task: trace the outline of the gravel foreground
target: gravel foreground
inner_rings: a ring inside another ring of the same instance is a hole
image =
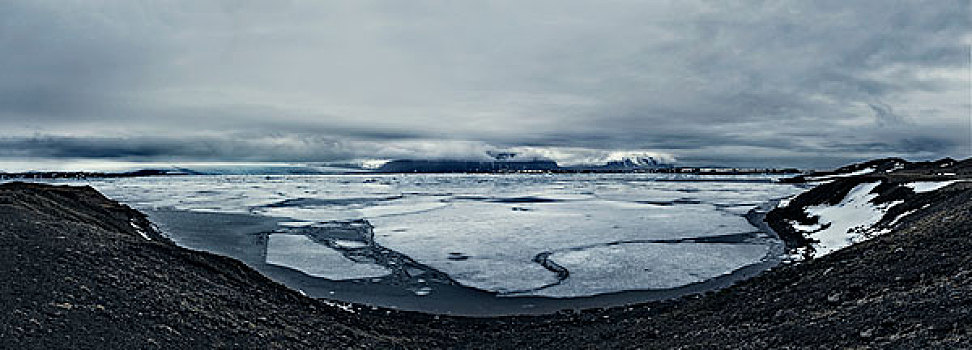
[[[233,259],[178,247],[154,231],[143,214],[106,198],[92,188],[9,183],[0,186],[0,348],[517,348],[699,348],[929,348],[972,349],[972,182],[959,182],[921,197],[921,205],[931,204],[909,216],[887,234],[802,264],[784,265],[721,291],[670,301],[607,309],[561,312],[555,315],[488,318],[447,317],[332,303],[306,297],[268,279]],[[838,191],[861,179],[845,178],[802,194],[794,202],[832,202]]]

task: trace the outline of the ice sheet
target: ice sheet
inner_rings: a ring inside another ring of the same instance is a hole
[[[460,283],[472,287],[494,291],[524,290],[532,288],[539,284],[522,281],[547,281],[553,274],[532,261],[537,254],[547,251],[611,242],[679,239],[756,231],[743,217],[722,212],[707,204],[666,206],[597,200],[578,202],[561,202],[499,205],[486,202],[460,202],[439,210],[400,216],[374,219],[376,241],[382,245],[405,254],[422,263],[447,273]],[[473,258],[458,262],[450,259],[450,253],[460,253]]]
[[[391,274],[389,270],[379,265],[355,262],[346,258],[338,251],[317,243],[303,235],[271,234],[268,238],[266,263],[291,268],[311,276],[325,278],[333,280],[346,280],[379,277]]]
[[[724,244],[681,243],[677,244],[628,244],[605,246],[554,253],[549,259],[570,271],[570,276],[558,285],[536,291],[528,294],[552,297],[573,297],[612,292],[620,290],[666,289],[699,282],[730,273],[740,268],[759,262],[766,256],[768,249],[766,245],[746,244]]]

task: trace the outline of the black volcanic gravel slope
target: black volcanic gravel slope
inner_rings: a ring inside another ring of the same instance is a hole
[[[146,231],[152,230],[140,213],[105,198],[93,189],[11,183],[0,186],[0,284],[0,348],[109,348],[268,347],[291,348],[326,344],[343,347],[387,346],[396,343],[393,337],[375,333],[361,327],[353,315],[304,297],[272,282],[235,260],[180,248],[153,233],[154,240],[143,239],[131,222]]]
[[[934,204],[913,214],[890,233],[806,263],[783,266],[729,288],[708,295],[620,308],[559,313],[547,316],[487,318],[446,317],[354,306],[352,313],[303,296],[269,280],[232,259],[180,248],[157,236],[140,213],[105,198],[92,189],[12,183],[0,187],[0,348],[358,348],[693,348],[970,348],[972,317],[972,183],[955,183],[923,199]],[[145,240],[137,230],[145,231],[152,240]],[[812,191],[832,191],[824,187]]]

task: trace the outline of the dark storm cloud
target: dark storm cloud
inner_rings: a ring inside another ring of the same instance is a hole
[[[378,139],[359,139],[337,138],[315,135],[271,134],[239,134],[216,136],[182,136],[178,137],[158,136],[128,137],[75,137],[53,136],[15,137],[0,138],[0,159],[23,158],[43,159],[56,158],[82,159],[89,158],[107,158],[130,161],[220,161],[224,160],[270,162],[283,160],[301,162],[325,162],[341,160],[393,159],[397,158],[470,159],[486,159],[488,151],[497,150],[493,146],[480,142],[444,140],[426,140],[394,138],[394,141],[382,141]]]
[[[247,160],[330,160],[408,156],[473,156],[494,148],[528,149],[555,158],[594,159],[613,150],[669,152],[687,164],[751,164],[829,166],[852,160],[884,156],[920,158],[969,156],[971,150],[969,48],[972,38],[968,1],[903,2],[891,1],[670,2],[586,1],[399,2],[193,1],[163,3],[26,1],[0,4],[0,112],[2,156]]]

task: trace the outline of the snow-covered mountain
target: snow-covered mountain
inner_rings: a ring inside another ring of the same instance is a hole
[[[603,163],[597,164],[586,164],[567,167],[567,169],[576,170],[596,170],[621,171],[630,170],[653,169],[659,169],[672,168],[673,164],[664,162],[652,156],[626,155],[624,156],[608,158]]]
[[[633,156],[635,157],[624,157],[619,160],[612,160],[607,162],[602,168],[615,169],[627,169],[650,168],[671,168],[672,164],[663,163],[651,156],[643,157]]]

